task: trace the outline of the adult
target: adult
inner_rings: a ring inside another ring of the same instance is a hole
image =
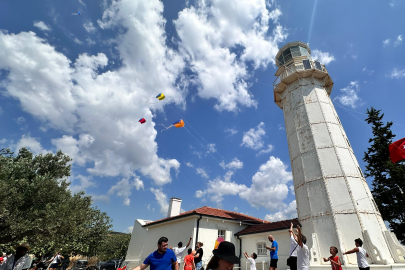
[[[1,265],[0,266],[0,270],[25,270],[30,268],[32,259],[31,258],[27,253],[30,249],[29,245],[27,244],[21,244],[14,247],[16,251],[16,255],[11,255],[6,261],[6,262]]]
[[[48,261],[46,262],[51,262],[50,266],[50,270],[56,270],[61,263],[64,258],[60,253],[61,252],[57,252],[53,257],[54,258],[52,258]]]
[[[270,265],[269,270],[275,270],[277,269],[278,255],[278,244],[277,242],[271,234],[270,236],[269,234],[268,239],[272,244],[272,246],[271,247],[265,246],[267,250],[270,250]]]
[[[191,243],[192,237],[190,237],[190,238],[186,246],[187,247],[183,247],[182,248],[183,244],[182,242],[179,242],[177,247],[173,248],[173,250],[177,259],[178,264],[182,263],[181,262],[181,260],[184,250],[189,247],[190,243]]]
[[[289,262],[290,270],[297,270],[297,255],[298,239],[293,229],[293,224],[292,222],[289,231],[291,243],[290,246],[290,250],[289,255],[290,253]]]
[[[224,241],[219,244],[218,248],[213,250],[213,256],[207,265],[206,269],[209,270],[229,270],[233,268],[234,264],[239,264],[239,259],[235,254],[235,247],[233,243],[226,241]]]
[[[194,257],[194,261],[196,269],[196,270],[200,270],[202,266],[203,250],[202,248],[203,244],[202,242],[197,242],[196,249],[196,253]]]
[[[306,244],[307,239],[306,238],[302,233],[301,228],[298,224],[297,226],[298,232],[298,245],[297,250],[298,248],[297,255],[297,269],[300,270],[309,270],[309,256],[310,254],[308,246]]]
[[[183,270],[195,270],[194,255],[192,249],[193,248],[189,248],[188,250],[188,254],[184,259]]]
[[[158,241],[157,246],[157,250],[150,254],[144,261],[141,265],[134,268],[131,270],[143,270],[150,266],[150,270],[172,270],[172,266],[174,270],[179,270],[179,267],[176,256],[172,250],[168,249],[168,238],[162,236]]]
[[[358,266],[360,270],[368,270],[370,269],[369,265],[367,261],[368,254],[364,248],[362,248],[363,242],[360,238],[354,240],[355,242],[355,248],[349,251],[346,251],[343,255],[354,253],[356,253],[357,257]]]

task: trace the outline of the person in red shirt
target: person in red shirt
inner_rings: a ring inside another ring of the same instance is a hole
[[[338,250],[336,247],[332,246],[331,248],[330,246],[330,251],[331,255],[328,259],[324,258],[323,257],[324,262],[330,261],[331,263],[332,270],[342,270],[340,258],[337,256]]]
[[[191,248],[188,249],[188,254],[184,259],[183,270],[195,270],[194,255]]]

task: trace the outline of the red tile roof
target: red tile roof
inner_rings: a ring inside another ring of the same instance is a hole
[[[246,222],[258,224],[266,223],[270,223],[267,221],[239,213],[225,210],[222,210],[205,206],[200,208],[188,211],[176,216],[170,217],[147,223],[145,226],[161,223],[172,220],[192,215],[200,215],[214,217],[222,218],[226,219]]]
[[[258,233],[262,232],[279,230],[291,228],[290,227],[292,221],[294,227],[296,227],[299,223],[297,217],[296,219],[286,220],[276,222],[266,223],[262,224],[252,225],[236,233],[235,236],[245,235],[250,234]]]

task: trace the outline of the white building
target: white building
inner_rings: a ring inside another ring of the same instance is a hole
[[[278,68],[273,86],[275,102],[283,111],[288,142],[295,194],[297,203],[298,218],[303,227],[303,232],[308,238],[308,245],[311,249],[311,268],[322,267],[321,258],[329,256],[329,248],[332,244],[342,250],[351,250],[354,246],[354,239],[359,238],[363,239],[364,246],[370,255],[373,269],[405,269],[405,248],[399,244],[395,235],[388,231],[386,227],[361,170],[333,104],[329,96],[332,90],[333,82],[325,66],[315,59],[311,59],[311,51],[307,44],[300,42],[291,42],[282,47],[276,56],[276,60]],[[357,266],[356,254],[351,254],[342,258],[345,266]]]
[[[254,252],[259,256],[256,260],[258,270],[268,270],[270,258],[269,253],[264,247],[265,245],[272,246],[266,237],[271,233],[279,244],[279,265],[278,269],[283,270],[287,269],[286,261],[289,255],[290,243],[290,239],[288,229],[292,221],[295,227],[298,223],[297,219],[271,223],[257,218],[234,212],[207,207],[203,207],[189,211],[180,214],[181,199],[173,198],[170,201],[168,217],[157,221],[151,221],[138,219],[135,221],[131,239],[128,249],[126,260],[129,269],[140,265],[148,255],[157,249],[157,242],[160,237],[164,236],[169,239],[169,246],[176,247],[178,242],[182,241],[185,247],[191,235],[193,239],[190,245],[194,250],[197,242],[203,242],[203,267],[207,264],[212,254],[216,239],[220,236],[234,244],[236,248],[236,255],[241,258],[241,270],[250,269],[243,254],[244,250],[250,254]],[[187,251],[185,251],[183,257],[187,255]]]

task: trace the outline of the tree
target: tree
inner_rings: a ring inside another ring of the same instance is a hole
[[[125,259],[129,244],[131,238],[131,234],[121,233],[117,233],[111,232],[99,245],[96,252],[98,258],[103,261],[107,261],[111,259],[121,259],[121,258]]]
[[[9,149],[1,149],[0,155],[0,248],[6,248],[24,240],[31,244],[33,251],[45,253],[63,249],[63,253],[72,251],[86,255],[96,248],[97,242],[103,240],[111,227],[109,217],[92,206],[91,196],[84,196],[83,192],[72,195],[67,180],[70,175],[71,164],[68,163],[72,160],[60,151],[55,154],[38,155],[34,157],[28,149],[22,147],[16,157]]]
[[[405,195],[401,192],[405,190],[405,162],[401,161],[394,164],[390,159],[389,149],[388,146],[392,143],[395,136],[391,130],[392,122],[387,122],[386,124],[382,121],[384,114],[381,114],[381,111],[372,107],[366,111],[368,115],[366,122],[372,125],[372,129],[373,137],[369,139],[370,146],[365,154],[363,160],[367,163],[365,173],[366,177],[373,177],[373,188],[372,192],[375,201],[381,213],[383,219],[389,222],[390,227],[402,243],[405,244]]]

